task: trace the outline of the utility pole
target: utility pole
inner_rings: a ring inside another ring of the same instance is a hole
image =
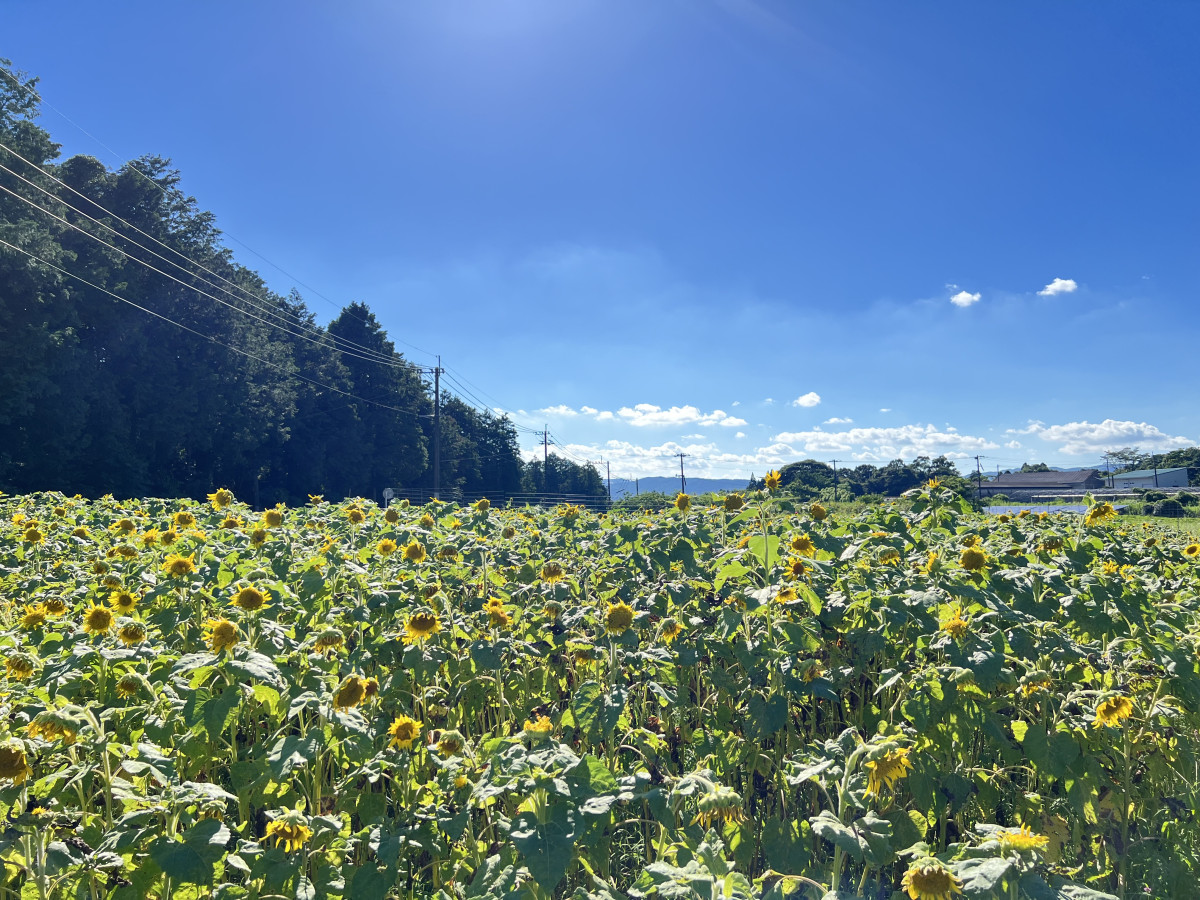
[[[640,496],[640,479],[635,475],[635,496]]]
[[[543,441],[543,492],[549,492],[548,462],[548,440],[549,436],[548,429],[548,424],[546,424],[543,431],[533,433],[542,437]]]
[[[834,475],[834,502],[836,503],[838,499],[838,473],[837,466],[840,461],[835,459],[831,461],[833,465]]]
[[[1110,458],[1111,454],[1110,452],[1106,452],[1102,454],[1106,464],[1106,471],[1109,481],[1109,489],[1113,488],[1114,482],[1111,473]]]
[[[435,389],[434,434],[434,499],[440,499],[440,469],[441,439],[440,416],[441,411],[440,392],[441,356],[437,355],[437,365],[434,369]]]
[[[686,480],[684,472],[684,459],[688,454],[681,452],[673,455],[680,457],[680,463],[681,493],[686,493]]]
[[[982,481],[982,470],[980,461],[982,457],[977,454],[974,458],[977,464],[977,498],[982,499],[981,487]]]
[[[606,470],[607,488],[610,504],[612,501],[611,478],[611,466],[609,462],[605,460]]]

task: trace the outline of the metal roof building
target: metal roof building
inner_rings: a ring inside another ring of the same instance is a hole
[[[1130,489],[1141,488],[1156,489],[1175,487],[1183,488],[1188,486],[1189,480],[1187,467],[1149,469],[1137,470],[1111,475],[1106,480],[1109,487],[1116,489]]]

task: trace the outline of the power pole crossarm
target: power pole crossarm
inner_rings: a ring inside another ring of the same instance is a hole
[[[673,455],[680,457],[680,463],[681,493],[686,493],[686,479],[684,471],[684,459],[688,454],[681,452]]]

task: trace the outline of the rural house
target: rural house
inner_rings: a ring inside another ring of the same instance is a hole
[[[1173,488],[1185,488],[1189,485],[1188,467],[1174,467],[1170,468],[1147,469],[1124,472],[1110,476],[1108,482],[1110,486],[1116,489],[1134,489],[1139,488],[1152,489]]]
[[[981,484],[979,488],[980,497],[987,497],[1002,494],[1014,499],[1029,500],[1038,495],[1061,493],[1076,494],[1105,488],[1107,484],[1096,469],[1084,469],[1076,471],[1023,472],[1005,473]]]

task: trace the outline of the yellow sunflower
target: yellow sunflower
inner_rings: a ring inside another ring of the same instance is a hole
[[[479,513],[485,513],[490,509],[491,503],[487,498],[480,498],[474,505],[475,511]]]
[[[542,580],[550,584],[556,583],[565,577],[565,571],[561,564],[555,561],[549,561],[543,565],[541,572]]]
[[[195,526],[196,522],[195,516],[189,511],[185,510],[181,510],[173,515],[172,520],[176,528],[183,529],[189,528]]]
[[[427,610],[414,613],[408,619],[405,624],[405,634],[403,638],[404,643],[411,644],[421,644],[436,632],[440,631],[440,623],[436,613]]]
[[[423,562],[427,557],[426,548],[418,541],[414,540],[405,546],[403,553],[405,560],[418,564]]]
[[[284,518],[284,511],[278,507],[264,511],[263,523],[269,528],[278,528],[283,524]]]
[[[942,863],[934,857],[925,857],[914,861],[902,877],[902,887],[908,894],[910,900],[952,900],[952,895],[962,893],[960,880]]]
[[[744,497],[740,492],[726,495],[723,501],[723,505],[726,512],[736,512],[743,508],[745,501]]]
[[[309,827],[307,818],[299,810],[290,810],[266,825],[265,838],[276,840],[276,846],[283,846],[286,852],[292,852],[301,848],[313,835],[313,830]]]
[[[888,751],[876,759],[867,761],[865,767],[868,773],[868,781],[867,796],[879,796],[885,786],[889,789],[893,789],[897,781],[906,776],[912,768],[912,764],[909,758],[910,750],[906,748],[897,748]]]
[[[138,597],[127,590],[122,590],[111,593],[107,602],[115,611],[127,615],[132,612],[138,601]]]
[[[665,643],[669,645],[674,642],[684,630],[682,625],[674,619],[668,619],[662,624],[661,635]]]
[[[43,605],[26,605],[22,616],[20,620],[20,627],[25,630],[31,631],[41,627],[45,624],[47,614]]]
[[[247,612],[254,612],[260,610],[266,603],[266,596],[262,591],[251,585],[243,586],[234,596],[233,602],[237,607]]]
[[[812,556],[816,551],[815,545],[811,538],[806,534],[800,534],[793,538],[791,542],[791,548],[793,552],[801,556]]]
[[[377,543],[376,548],[376,553],[380,556],[385,558],[389,557],[397,551],[398,547],[397,542],[389,538],[384,538]]]
[[[1190,559],[1194,559],[1200,556],[1200,543],[1191,543],[1184,548],[1183,552],[1186,557]]]
[[[125,646],[133,646],[146,640],[146,629],[142,624],[135,622],[128,622],[119,629],[118,633],[118,637]]]
[[[764,486],[768,491],[773,492],[779,489],[781,482],[781,477],[779,472],[775,470],[770,470],[764,477]]]
[[[1118,695],[1106,699],[1097,706],[1095,719],[1093,723],[1094,727],[1100,727],[1104,725],[1118,726],[1120,722],[1133,714],[1133,704],[1129,697]]]
[[[319,652],[330,653],[342,647],[345,639],[343,634],[338,628],[329,628],[319,634],[314,642],[314,649]]]
[[[6,675],[11,679],[21,681],[29,677],[35,671],[35,659],[27,653],[16,652],[7,657],[5,664]]]
[[[1102,523],[1119,515],[1116,509],[1108,502],[1100,502],[1092,506],[1085,517],[1085,524],[1090,526],[1098,523]]]
[[[421,722],[405,715],[401,715],[395,718],[388,730],[389,738],[389,745],[401,749],[411,749],[415,740],[420,732]]]
[[[816,521],[821,521],[828,517],[828,511],[822,504],[815,502],[809,507],[809,513],[812,519]]]
[[[985,568],[988,561],[987,554],[982,550],[974,546],[966,546],[961,554],[960,564],[963,568],[969,571],[979,571]]]
[[[395,524],[399,521],[400,515],[394,508],[388,508],[384,514],[385,521],[390,524]]]
[[[631,627],[634,619],[634,609],[623,600],[616,604],[609,604],[605,617],[605,627],[608,632],[619,635]]]
[[[211,494],[206,495],[215,510],[220,511],[226,508],[234,502],[234,497],[233,492],[225,488],[222,488]]]
[[[333,704],[335,709],[340,710],[353,708],[361,704],[366,698],[367,680],[358,676],[352,675],[345,678],[334,693]]]
[[[83,628],[86,633],[99,635],[106,633],[112,626],[114,619],[113,611],[108,608],[93,604],[84,614]]]
[[[681,492],[677,496],[674,502],[675,508],[679,511],[685,513],[688,511],[691,505],[691,498],[686,494]]]
[[[22,784],[32,772],[28,763],[24,746],[16,741],[10,741],[0,744],[0,779],[9,781],[14,784]]]
[[[1041,851],[1049,844],[1049,837],[1032,832],[1028,825],[1023,825],[1016,829],[1009,829],[995,835],[1000,841],[1003,852]]]
[[[163,570],[172,578],[184,578],[193,573],[196,569],[194,559],[194,553],[186,557],[175,554],[169,554],[166,559],[163,565]]]
[[[234,648],[240,641],[240,633],[235,623],[223,617],[209,622],[205,624],[209,631],[209,643],[213,653],[217,653]]]

